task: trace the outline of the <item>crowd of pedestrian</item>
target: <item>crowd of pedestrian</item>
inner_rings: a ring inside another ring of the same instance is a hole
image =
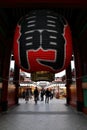
[[[39,91],[37,87],[36,86],[34,90],[33,93],[31,88],[27,88],[24,92],[23,90],[22,96],[24,100],[25,98],[26,103],[33,98],[35,102],[36,105],[37,103],[37,101],[44,101],[45,103],[49,103],[49,99],[50,101],[53,97],[54,96],[53,91],[49,90],[49,88],[45,89],[43,88],[40,90]]]

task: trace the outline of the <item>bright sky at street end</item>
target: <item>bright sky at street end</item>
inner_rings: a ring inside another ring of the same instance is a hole
[[[63,77],[61,76],[65,75],[65,71],[65,70],[58,73],[55,74],[55,77]]]
[[[65,70],[58,73],[55,74],[55,77],[63,77],[61,76],[65,75],[65,71]],[[73,70],[74,66],[74,61],[71,61],[71,67]]]

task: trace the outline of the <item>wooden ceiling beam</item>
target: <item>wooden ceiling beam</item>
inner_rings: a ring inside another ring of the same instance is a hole
[[[35,6],[36,5],[37,6],[42,5],[46,6],[50,6],[65,7],[87,7],[87,1],[85,0],[72,0],[74,1],[70,0],[13,0],[15,1],[9,0],[0,0],[0,7],[18,7],[23,6],[21,7],[26,6],[33,7],[33,4]]]

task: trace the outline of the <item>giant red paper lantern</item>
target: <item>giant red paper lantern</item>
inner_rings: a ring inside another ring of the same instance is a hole
[[[72,40],[70,28],[65,18],[58,14],[51,11],[43,10],[36,10],[32,11],[27,15],[26,16],[21,18],[18,23],[16,27],[14,38],[14,56],[16,64],[23,70],[30,73],[40,71],[51,71],[49,72],[55,73],[59,72],[63,70],[69,65],[72,55]]]

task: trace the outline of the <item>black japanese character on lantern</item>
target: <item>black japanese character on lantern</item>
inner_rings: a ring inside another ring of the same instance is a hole
[[[64,18],[59,15],[55,14],[55,13],[43,10],[39,10],[31,12],[30,12],[28,16],[24,17],[23,19],[19,21],[19,25],[21,28],[20,32],[21,34],[19,40],[19,46],[20,58],[20,62],[23,67],[27,69],[30,67],[28,59],[27,54],[30,50],[34,50],[38,51],[39,48],[42,48],[44,50],[54,50],[55,52],[55,57],[54,61],[46,60],[39,60],[39,63],[47,66],[53,68],[51,69],[56,70],[62,68],[64,64],[64,59],[65,47],[65,43],[64,32],[64,28],[66,24],[66,22]]]

